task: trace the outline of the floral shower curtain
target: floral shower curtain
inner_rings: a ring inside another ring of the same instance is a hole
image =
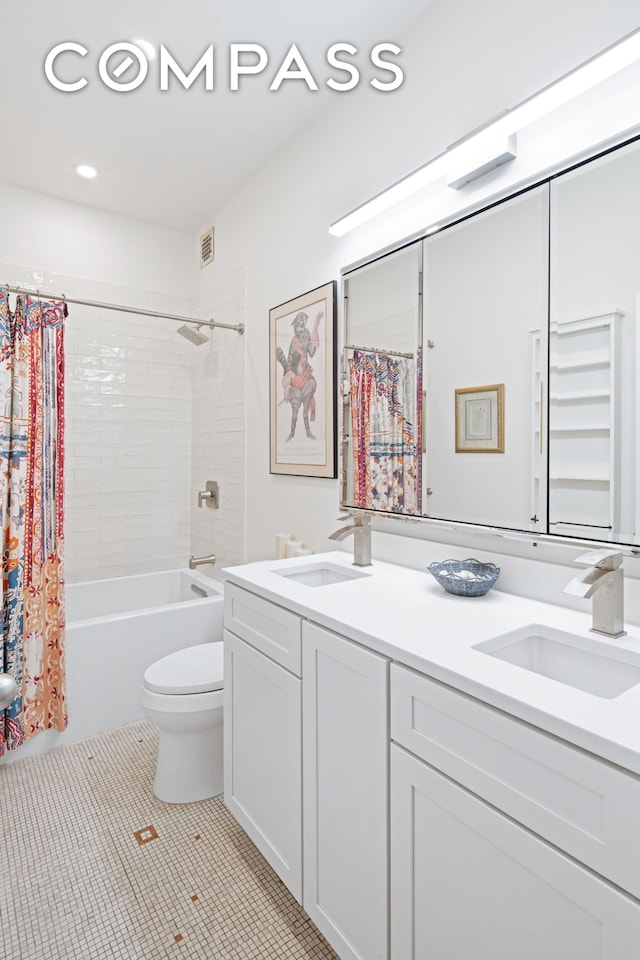
[[[349,361],[354,481],[354,505],[369,509],[418,515],[421,511],[421,452],[418,440],[420,433],[416,419],[421,363],[404,358],[394,359],[391,355],[355,350]]]
[[[3,669],[17,680],[19,693],[0,719],[0,755],[17,747],[35,733],[48,728],[63,730],[67,723],[64,683],[63,479],[64,383],[63,335],[66,304],[19,297],[12,312],[7,294],[0,290],[0,516],[3,556],[2,605],[3,610],[2,639]]]

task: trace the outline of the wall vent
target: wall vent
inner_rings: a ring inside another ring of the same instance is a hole
[[[200,237],[200,265],[201,269],[213,262],[215,254],[214,239],[214,228],[212,227]]]

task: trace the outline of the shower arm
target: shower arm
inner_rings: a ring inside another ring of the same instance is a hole
[[[9,293],[27,295],[39,300],[52,300],[70,304],[86,306],[95,308],[176,321],[197,326],[205,326],[212,329],[217,328],[234,330],[240,334],[244,334],[245,328],[244,323],[234,324],[228,324],[213,320],[200,320],[193,318],[107,302],[68,297],[63,294],[55,295],[47,291],[42,291],[4,284],[0,289]]]

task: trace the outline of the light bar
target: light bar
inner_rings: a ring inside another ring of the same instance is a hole
[[[446,151],[330,225],[329,232],[339,237],[444,176],[460,185],[485,173],[510,157],[504,155],[503,161],[498,159],[502,154],[487,157],[465,171],[462,156],[477,145],[480,150],[486,150],[486,144],[499,138],[507,138],[632,64],[640,59],[640,29],[615,44],[525,101],[451,147]]]
[[[449,154],[449,164],[446,177],[447,186],[455,189],[459,189],[476,179],[483,176],[491,170],[508,162],[516,157],[516,134],[494,136],[492,128],[485,132],[493,135],[485,138],[473,137],[469,140],[465,140],[455,151],[454,155]]]

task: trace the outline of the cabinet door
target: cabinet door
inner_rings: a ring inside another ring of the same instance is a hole
[[[393,960],[429,960],[437,958],[470,958],[480,960],[627,960],[637,952],[640,935],[640,905],[585,869],[396,745],[391,747],[391,949]]]
[[[312,624],[303,623],[303,688],[304,908],[343,960],[384,960],[388,955],[388,862],[387,847],[388,709],[387,704],[388,660]]]
[[[228,631],[225,631],[224,694],[224,791],[225,804],[297,900],[302,903],[301,762],[301,681]]]

